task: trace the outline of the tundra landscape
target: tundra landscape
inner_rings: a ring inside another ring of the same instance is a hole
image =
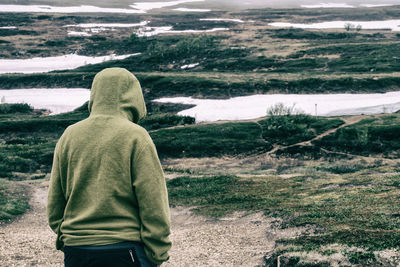
[[[171,258],[164,266],[400,266],[400,7],[392,3],[322,4],[284,7],[228,8],[193,0],[167,2],[155,9],[148,3],[128,3],[124,6],[87,7],[86,13],[76,7],[79,1],[71,1],[71,7],[43,7],[44,1],[36,1],[37,6],[21,6],[27,2],[0,5],[0,266],[63,266],[63,255],[54,248],[55,236],[48,227],[45,215],[46,195],[55,144],[67,126],[89,117],[86,101],[94,75],[106,67],[123,67],[135,74],[141,84],[149,115],[138,124],[148,130],[156,146],[165,172],[172,214],[172,242]]]

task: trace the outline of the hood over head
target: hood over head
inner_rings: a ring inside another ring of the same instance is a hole
[[[124,68],[107,68],[96,74],[92,84],[90,99],[88,107],[91,115],[97,115],[101,114],[104,115],[121,116],[127,118],[127,119],[136,123],[146,116],[146,107],[140,84],[135,76]]]

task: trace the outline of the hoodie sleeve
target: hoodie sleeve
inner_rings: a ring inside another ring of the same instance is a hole
[[[171,247],[171,243],[169,239],[170,229],[170,216],[168,198],[165,180],[160,162],[157,155],[156,148],[150,139],[138,152],[133,158],[132,166],[133,184],[139,207],[139,213],[141,221],[141,237],[147,257],[155,264],[160,264],[169,259],[168,251]]]
[[[47,210],[47,216],[49,225],[52,230],[57,234],[57,238],[56,245],[57,249],[62,249],[62,243],[60,239],[61,234],[60,231],[60,227],[63,220],[64,211],[66,203],[63,191],[62,185],[61,168],[60,164],[58,144],[57,145],[54,154],[53,162],[50,181],[48,193]]]

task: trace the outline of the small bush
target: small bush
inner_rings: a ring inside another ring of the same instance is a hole
[[[68,41],[64,40],[49,40],[44,43],[45,46],[54,47],[63,47],[68,45]]]
[[[360,162],[342,161],[340,161],[330,166],[325,167],[321,167],[317,168],[319,169],[331,172],[337,174],[341,174],[352,173],[365,169],[366,167],[365,162],[364,164]]]
[[[30,105],[23,103],[25,104],[14,104],[2,103],[4,104],[0,104],[0,114],[4,114],[21,113],[30,113],[34,110],[33,109]]]
[[[376,262],[376,258],[373,252],[354,251],[348,251],[346,254],[351,264],[361,264],[364,266],[366,266],[372,264]]]
[[[272,143],[280,144],[284,145],[288,145],[311,139],[316,135],[311,131],[310,126],[310,122],[314,119],[308,115],[279,115],[277,116],[272,116],[260,122],[263,128],[263,132],[262,135],[264,139]]]
[[[303,114],[304,112],[300,111],[302,110],[295,109],[295,105],[291,106],[286,106],[282,103],[278,103],[267,109],[267,115],[271,117],[278,116],[287,116],[299,114]]]
[[[207,55],[209,50],[215,47],[215,42],[213,37],[204,35],[203,36],[191,37],[187,37],[180,40],[174,45],[168,45],[162,42],[153,42],[148,46],[144,56],[150,59],[160,61],[164,59],[173,60],[177,60],[189,57],[196,55],[197,57]]]
[[[173,114],[157,114],[155,115],[151,115],[146,117],[141,121],[139,123],[141,126],[148,130],[153,130],[158,129],[175,126],[179,125],[194,124],[195,120],[193,117],[185,116],[181,116]]]
[[[24,30],[14,29],[0,29],[0,36],[7,36],[24,35],[30,35],[35,36],[33,35],[38,35],[39,33],[35,31]]]

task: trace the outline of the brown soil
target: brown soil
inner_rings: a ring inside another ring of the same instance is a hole
[[[263,266],[263,256],[271,253],[275,247],[276,239],[294,237],[304,232],[306,228],[279,229],[280,220],[275,218],[267,218],[260,213],[252,214],[238,213],[219,219],[196,215],[188,208],[176,207],[171,209],[172,225],[172,233],[171,238],[173,246],[170,252],[170,261],[162,265],[165,266]],[[48,182],[30,183],[33,193],[30,203],[32,208],[27,213],[11,223],[0,227],[0,266],[40,266],[46,267],[63,266],[63,253],[55,250],[55,235],[48,226],[45,211],[47,195]]]

